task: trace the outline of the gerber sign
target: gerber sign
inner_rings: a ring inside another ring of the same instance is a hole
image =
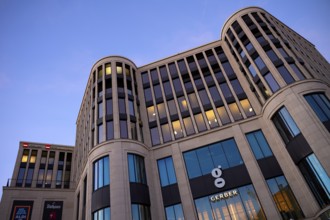
[[[233,190],[222,193],[217,194],[210,197],[211,202],[216,202],[221,200],[230,198],[238,195],[238,191],[236,189],[234,190]]]

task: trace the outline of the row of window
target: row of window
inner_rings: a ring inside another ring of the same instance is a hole
[[[141,74],[144,87],[144,92],[150,131],[153,145],[164,143],[223,125],[249,117],[254,116],[255,113],[249,101],[221,47],[217,47],[160,67]]]
[[[39,169],[37,175],[37,179],[33,179],[37,158],[38,150],[24,149],[16,181],[16,186],[23,187],[32,187],[30,186],[39,187],[44,187],[48,188],[52,187],[52,183],[54,183],[53,187],[60,188],[64,187],[69,189],[70,185],[71,165],[72,155],[71,153],[59,152],[57,167],[57,172],[54,181],[53,178],[53,174],[55,159],[55,151],[42,151],[39,165]],[[66,156],[66,162],[64,165],[65,158]]]

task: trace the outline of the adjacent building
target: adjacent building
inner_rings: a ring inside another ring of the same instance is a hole
[[[137,68],[133,61],[121,56],[111,56],[100,59],[92,67],[77,119],[76,140],[75,148],[51,146],[48,150],[36,143],[24,147],[25,142],[21,142],[12,182],[5,187],[0,210],[7,218],[14,219],[13,214],[18,207],[30,204],[30,219],[38,219],[46,212],[45,207],[61,207],[62,219],[90,220],[117,219],[143,220],[148,219],[198,219],[202,220],[221,219],[313,219],[330,217],[330,100],[330,65],[311,43],[262,8],[250,7],[236,12],[225,22],[219,40]],[[42,179],[39,172],[44,172]]]

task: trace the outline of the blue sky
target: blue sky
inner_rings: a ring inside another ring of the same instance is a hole
[[[0,161],[0,185],[3,186],[12,175],[17,153],[19,141],[28,141],[69,145],[75,145],[75,123],[91,67],[100,58],[110,55],[122,55],[132,60],[139,66],[219,39],[221,30],[225,22],[235,11],[248,6],[257,6],[262,7],[313,43],[328,61],[330,60],[330,45],[328,41],[330,34],[330,1],[326,0],[303,1],[299,0],[249,0],[193,0],[189,1],[175,0],[106,1],[96,0],[32,0],[28,1],[8,0],[0,0],[0,132],[2,157]]]

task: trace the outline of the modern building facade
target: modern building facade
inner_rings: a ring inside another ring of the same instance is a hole
[[[92,68],[77,119],[76,142],[72,157],[73,171],[70,177],[74,184],[71,202],[75,206],[70,208],[72,217],[67,219],[87,220],[112,219],[131,219],[135,220],[156,219],[316,219],[320,216],[329,217],[330,201],[330,109],[329,64],[311,43],[270,14],[261,8],[251,7],[236,12],[225,23],[219,40],[143,66],[138,67],[129,59],[119,56],[110,56],[97,61]],[[16,181],[3,190],[21,190]],[[12,179],[19,179],[18,161]],[[15,205],[11,199],[8,208]],[[66,191],[61,187],[60,192]]]

